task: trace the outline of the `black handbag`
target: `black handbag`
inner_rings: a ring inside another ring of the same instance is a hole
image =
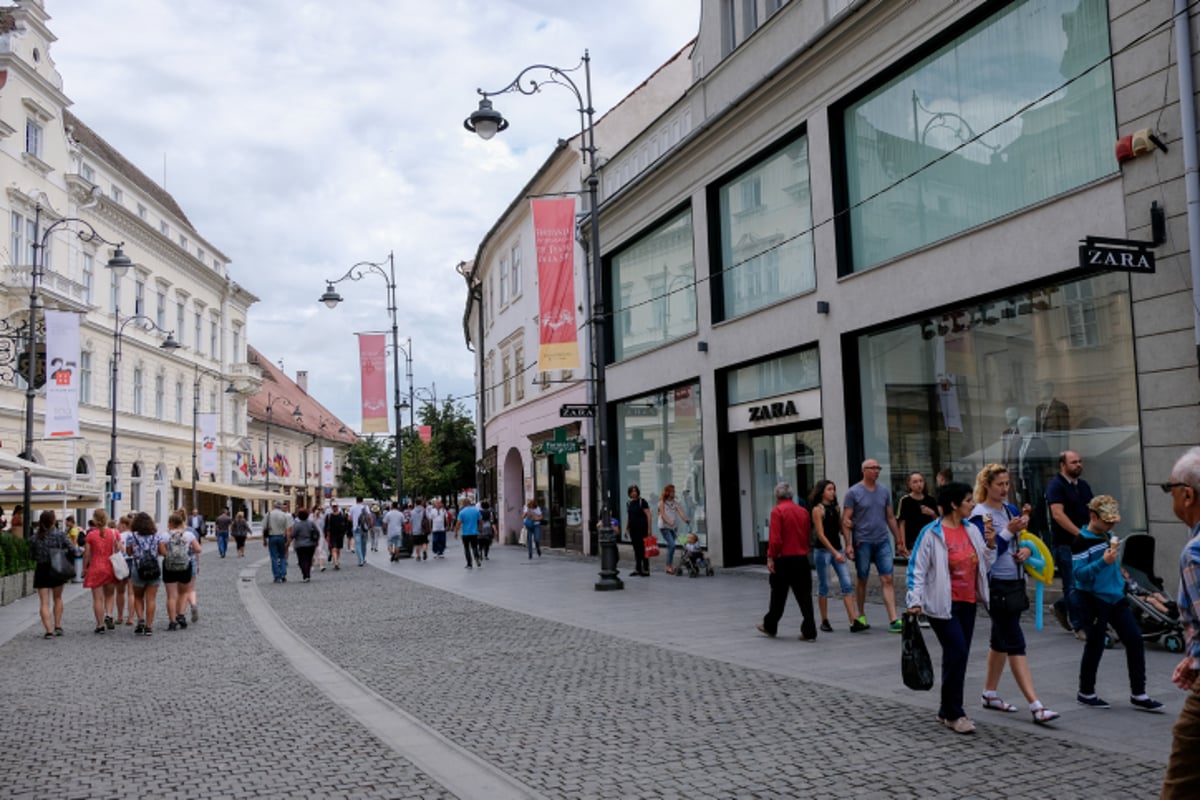
[[[67,550],[60,548],[54,548],[50,550],[50,559],[49,561],[51,570],[56,576],[65,581],[69,581],[76,578],[76,572],[73,558],[68,554]]]
[[[934,686],[934,672],[931,658],[923,638],[916,614],[904,613],[902,620],[902,648],[901,665],[902,679],[906,687],[916,691],[928,691]]]
[[[1010,614],[1018,614],[1028,609],[1030,605],[1024,581],[1019,579],[993,579],[990,583],[989,589],[991,609]]]

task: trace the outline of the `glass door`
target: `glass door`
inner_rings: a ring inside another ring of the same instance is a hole
[[[796,500],[807,503],[807,495],[825,472],[822,431],[818,428],[750,436],[751,459],[750,494],[752,509],[754,551],[742,554],[748,557],[766,557],[770,513],[775,504],[774,491],[777,484],[785,480],[792,485]]]

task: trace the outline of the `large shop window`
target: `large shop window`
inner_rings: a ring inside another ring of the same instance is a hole
[[[1112,148],[1116,130],[1110,52],[1106,0],[1024,0],[1013,3],[848,107],[842,113],[849,221],[850,271],[861,270],[1065,192],[1116,171]]]
[[[1013,483],[1013,502],[1029,503],[1035,511],[1029,527],[1039,533],[1048,529],[1044,487],[1057,471],[1058,453],[1069,448],[1083,456],[1084,476],[1096,494],[1111,494],[1119,500],[1125,528],[1145,531],[1146,519],[1129,287],[1126,275],[1111,273],[1042,288],[939,314],[858,338],[864,456],[879,458],[893,491],[900,494],[911,470],[930,474],[949,466],[957,479],[970,483],[986,463],[1006,464]]]
[[[721,296],[720,320],[736,317],[815,288],[815,278],[807,139],[802,136],[719,188]]]
[[[618,324],[613,326],[614,360],[619,361],[696,331],[696,277],[694,265],[692,216],[689,209],[658,227],[615,255],[611,261],[611,275],[619,305],[615,310]]]
[[[618,471],[612,494],[618,498],[622,533],[626,526],[627,489],[632,484],[638,484],[642,495],[651,505],[653,519],[657,522],[657,506],[663,487],[672,483],[691,525],[691,531],[697,534],[701,545],[708,545],[701,417],[700,388],[698,382],[616,403],[618,455]]]

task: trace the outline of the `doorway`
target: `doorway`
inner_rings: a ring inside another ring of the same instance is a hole
[[[825,465],[822,430],[818,427],[799,430],[749,435],[750,467],[750,510],[752,535],[744,544],[743,556],[749,558],[764,558],[767,551],[770,514],[775,504],[774,489],[779,482],[787,481],[792,485],[795,499],[807,505],[807,494],[825,472]]]

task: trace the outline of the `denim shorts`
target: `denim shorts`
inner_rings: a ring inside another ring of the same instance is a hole
[[[855,560],[857,577],[864,580],[869,577],[870,566],[874,564],[878,573],[882,577],[893,575],[893,566],[894,552],[892,543],[886,540],[881,542],[859,542],[854,544]]]
[[[853,594],[854,589],[849,576],[849,565],[845,562],[838,563],[832,552],[823,548],[818,548],[813,551],[818,583],[818,596],[823,598],[829,595],[828,571],[831,566],[837,577],[842,595],[847,596]]]

